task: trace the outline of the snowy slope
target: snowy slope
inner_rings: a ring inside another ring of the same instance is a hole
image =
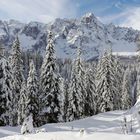
[[[15,136],[3,138],[0,139],[3,140],[34,140],[32,139],[37,140],[95,140],[93,139],[98,140],[138,140],[140,139],[140,135],[128,135],[118,134],[104,133],[100,132],[102,133],[97,132],[96,134],[96,132],[92,134],[86,134],[82,136],[81,136],[74,132],[73,133],[69,132],[70,133],[66,132],[53,132],[49,133],[40,133],[32,135],[20,136]]]
[[[57,19],[53,22],[46,24],[41,23],[37,22],[31,22],[27,24],[24,24],[17,21],[12,20],[8,21],[0,21],[0,42],[3,42],[4,44],[7,48],[11,46],[13,41],[15,37],[18,34],[23,50],[27,50],[34,51],[38,50],[42,53],[44,53],[45,48],[47,44],[47,32],[48,30],[52,30],[54,34],[55,38],[56,49],[56,53],[58,57],[63,58],[69,57],[72,58],[75,56],[76,51],[75,51],[78,46],[81,46],[83,52],[83,56],[85,59],[89,59],[93,57],[98,56],[100,52],[101,52],[107,47],[112,46],[114,51],[119,52],[134,52],[138,49],[136,43],[137,37],[140,33],[140,32],[131,28],[127,28],[117,27],[116,26],[112,24],[106,25],[102,23],[91,13],[85,15],[79,19]]]
[[[122,122],[125,112],[122,111],[111,111],[113,112],[102,113],[98,115],[84,119],[67,123],[49,124],[46,125],[41,128],[46,128],[47,132],[41,132],[36,134],[28,135],[24,135],[24,136],[19,133],[20,128],[14,127],[1,127],[0,130],[0,137],[7,136],[9,137],[7,137],[1,138],[0,140],[33,140],[31,139],[38,140],[85,140],[92,140],[96,138],[96,140],[139,140],[140,138],[140,134],[136,133],[137,123],[134,119],[133,126],[133,133],[125,134],[123,134],[122,129]],[[79,132],[79,131],[82,128],[86,129],[85,130],[85,132],[82,136]],[[130,119],[130,115],[126,115],[128,120]],[[129,114],[129,112],[127,112],[125,113]],[[14,136],[10,136],[7,135],[12,135]]]

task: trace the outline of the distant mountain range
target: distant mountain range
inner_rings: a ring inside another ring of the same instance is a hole
[[[43,54],[47,44],[47,34],[50,29],[53,32],[54,36],[55,44],[55,48],[57,57],[62,58],[71,58],[75,57],[77,47],[81,47],[83,54],[83,58],[88,59],[90,59],[97,56],[107,47],[113,46],[112,47],[114,52],[135,52],[137,49],[137,37],[139,36],[140,32],[140,31],[132,29],[133,28],[116,27],[116,26],[112,24],[106,25],[100,22],[92,13],[88,13],[79,19],[57,19],[53,22],[47,24],[36,22],[31,22],[27,24],[21,23],[18,21],[13,20],[7,21],[0,21],[0,42],[2,42],[8,49],[8,51],[12,44],[12,43],[18,34],[19,38],[23,50],[34,51],[38,51]]]

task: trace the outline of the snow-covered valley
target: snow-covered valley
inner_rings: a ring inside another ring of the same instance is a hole
[[[0,140],[33,140],[31,139],[38,140],[87,140],[94,140],[92,139],[101,140],[139,140],[140,138],[140,134],[136,132],[138,125],[136,120],[133,116],[132,127],[133,132],[130,132],[129,127],[130,129],[130,118],[129,111],[112,111],[110,112],[102,113],[94,116],[79,120],[71,122],[63,123],[51,124],[47,124],[37,129],[40,129],[45,128],[46,132],[40,132],[35,134],[21,135],[20,132],[20,127],[0,127]],[[123,129],[123,118],[125,114],[128,122],[127,124],[128,128],[128,134],[124,134]],[[84,134],[80,133],[80,129],[81,130],[84,129]]]

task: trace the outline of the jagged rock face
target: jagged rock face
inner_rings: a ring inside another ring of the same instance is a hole
[[[45,24],[37,22],[31,22],[27,24],[24,24],[17,21],[11,20],[7,22],[5,21],[0,21],[0,40],[7,48],[11,47],[13,41],[18,34],[23,50],[37,51],[37,50],[44,54],[47,43],[47,31],[51,29],[53,33],[55,38],[56,55],[60,58],[67,58],[65,57],[73,58],[75,57],[77,47],[81,46],[83,53],[83,58],[87,59],[91,59],[91,58],[99,55],[104,49],[104,48],[112,46],[113,50],[116,51],[136,51],[137,47],[136,46],[136,39],[140,32],[131,28],[129,28],[117,27],[112,24],[106,25],[103,24],[91,13],[85,15],[79,19],[57,19],[53,22],[48,24]]]
[[[24,34],[27,36],[30,36],[34,39],[36,39],[40,31],[37,26],[32,27],[28,26],[25,26],[22,32]]]

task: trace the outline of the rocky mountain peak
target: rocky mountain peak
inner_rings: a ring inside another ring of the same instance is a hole
[[[81,23],[82,22],[89,24],[92,23],[92,22],[97,20],[97,19],[94,15],[93,13],[89,13],[85,14],[81,19]]]
[[[53,32],[54,36],[56,53],[57,57],[62,58],[67,58],[65,57],[74,58],[76,55],[76,49],[80,46],[83,53],[83,58],[87,59],[91,59],[93,57],[98,56],[100,52],[101,52],[105,49],[104,48],[108,47],[108,43],[107,42],[111,43],[114,51],[136,51],[137,44],[136,39],[140,32],[131,28],[116,27],[114,24],[105,25],[98,20],[92,13],[88,13],[79,19],[61,19],[59,18],[52,22],[48,24],[45,24],[37,22],[31,22],[27,24],[21,23],[17,21],[13,20],[5,22],[1,21],[0,22],[0,41],[8,48],[10,48],[15,37],[18,34],[23,50],[28,50],[33,51],[37,50],[41,52],[42,53],[44,53],[47,43],[47,31],[50,30]]]

